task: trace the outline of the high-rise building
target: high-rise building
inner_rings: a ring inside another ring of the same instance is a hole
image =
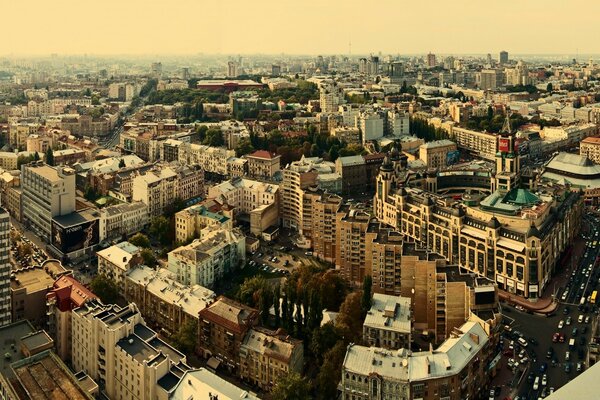
[[[436,57],[435,54],[429,53],[427,55],[427,66],[431,68],[437,65],[436,61]]]
[[[69,214],[75,211],[75,170],[69,167],[53,167],[41,162],[36,162],[21,166],[23,218],[26,224],[45,240],[50,241],[52,222],[52,218]]]
[[[509,55],[507,51],[500,51],[499,55],[499,59],[498,59],[500,64],[507,64],[509,61]]]
[[[239,75],[238,68],[238,64],[234,61],[229,61],[228,64],[228,70],[227,77],[232,78],[234,78],[238,76]]]
[[[181,79],[188,80],[191,78],[190,67],[182,67],[181,72]]]
[[[0,208],[0,292],[0,326],[8,325],[11,321],[11,291],[10,287],[11,265],[9,259],[9,242],[10,220],[9,214],[2,208]]]
[[[320,88],[320,107],[322,112],[329,113],[337,112],[340,104],[345,103],[343,89],[334,82],[329,81],[321,83]]]
[[[502,72],[496,69],[485,69],[480,72],[480,83],[479,88],[483,90],[494,90],[502,85]]]
[[[154,77],[158,77],[162,76],[162,63],[160,62],[153,62],[151,65],[151,73]]]
[[[277,64],[273,64],[271,67],[271,75],[276,76],[282,75],[281,74],[281,65]]]

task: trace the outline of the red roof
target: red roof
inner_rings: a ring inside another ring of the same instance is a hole
[[[272,159],[274,155],[269,152],[265,150],[259,150],[249,155],[250,157],[266,159]]]
[[[48,297],[55,297],[57,302],[57,306],[62,312],[73,310],[71,309],[81,306],[86,301],[93,298],[97,298],[97,296],[73,277],[69,275],[65,275],[55,281],[53,287],[53,291],[48,293]]]

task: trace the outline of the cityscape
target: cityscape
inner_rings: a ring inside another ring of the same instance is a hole
[[[465,0],[456,0],[460,7],[435,16],[424,6],[382,1],[370,12],[356,2],[300,5],[268,1],[244,3],[108,1],[104,9],[61,0],[54,6],[34,4],[28,31],[0,45],[0,390],[0,399],[105,400],[539,400],[600,399],[600,323],[600,51],[593,4],[583,13],[580,33],[561,27],[576,22],[563,2],[531,0],[517,16],[555,22],[534,29],[506,20],[520,3],[489,5],[488,21]],[[29,6],[11,3],[9,32]],[[72,27],[58,23],[53,33],[40,25],[63,15],[73,19]],[[113,11],[132,22],[117,27],[105,21]]]

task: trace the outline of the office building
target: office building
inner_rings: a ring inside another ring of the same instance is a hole
[[[348,144],[361,144],[360,132],[359,128],[343,126],[345,127],[338,127],[332,128],[329,135],[335,137],[339,140]]]
[[[239,372],[240,364],[240,349],[247,334],[257,322],[259,315],[258,311],[220,295],[215,302],[199,312],[199,332],[198,343],[200,355],[209,360],[209,364],[214,368],[221,364],[230,371]]]
[[[427,66],[430,68],[437,66],[437,63],[435,54],[429,53],[427,55]]]
[[[509,60],[509,55],[507,51],[500,51],[498,60],[499,62],[499,64],[508,64]]]
[[[457,144],[451,141],[446,139],[425,143],[419,147],[419,159],[423,161],[427,166],[429,168],[434,168],[439,169],[447,166],[448,155],[457,150]]]
[[[500,87],[502,84],[503,79],[501,71],[494,69],[485,69],[480,72],[480,81],[479,88],[482,90],[494,90]]]
[[[363,144],[370,141],[379,139],[383,137],[384,133],[384,120],[378,113],[367,111],[362,111],[356,118],[356,125],[360,130],[362,137]]]
[[[292,373],[302,374],[304,359],[303,341],[295,339],[284,333],[272,331],[262,328],[255,327],[248,331],[240,347],[240,377],[251,384],[265,390],[269,390],[277,383],[278,379]]]
[[[23,217],[26,226],[33,230],[43,239],[49,242],[52,234],[52,221],[54,217],[67,215],[75,211],[75,170],[69,167],[53,167],[40,162],[21,165],[21,177]]]
[[[2,208],[0,208],[0,292],[0,327],[9,324],[11,320],[12,305],[11,298],[11,289],[10,285],[11,277],[11,268],[9,247],[10,243],[9,235],[10,229],[10,215]]]

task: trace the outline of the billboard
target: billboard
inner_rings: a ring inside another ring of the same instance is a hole
[[[446,165],[452,165],[456,163],[460,160],[460,151],[456,150],[455,150],[447,152],[447,156]]]
[[[66,254],[95,245],[99,243],[99,228],[98,220],[94,219],[71,225],[65,227],[52,220],[52,245],[63,253]]]
[[[511,150],[510,147],[510,139],[506,138],[500,138],[498,142],[498,151],[505,153],[507,153]]]

